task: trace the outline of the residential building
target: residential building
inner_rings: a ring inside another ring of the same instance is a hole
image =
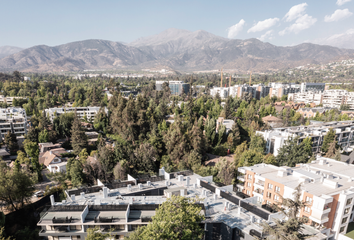
[[[81,118],[83,120],[86,115],[87,120],[93,122],[96,115],[99,112],[100,108],[101,107],[64,107],[60,108],[53,108],[45,109],[46,113],[52,123],[55,117],[59,117],[61,114],[73,112],[75,113],[76,111],[77,116]],[[108,111],[106,107],[105,110],[105,111],[107,115]]]
[[[350,110],[354,110],[354,92],[349,92],[345,90],[326,90],[322,92],[309,92],[289,94],[288,96],[288,100],[291,100],[295,102],[303,102],[306,104],[310,103],[314,103],[317,105],[322,104],[324,108],[325,107],[337,108],[338,109],[343,105],[348,105]]]
[[[134,178],[128,174],[128,181],[103,184],[99,181],[97,186],[66,191],[67,199],[57,203],[51,195],[51,206],[41,217],[37,224],[41,229],[38,236],[48,239],[85,239],[88,229],[98,227],[102,233],[112,233],[115,239],[122,239],[140,226],[148,225],[160,204],[173,195],[178,195],[190,198],[199,197],[200,201],[196,203],[202,209],[201,214],[205,215],[205,221],[200,223],[204,228],[205,240],[219,239],[234,240],[250,240],[256,237],[267,236],[263,233],[262,222],[270,222],[283,217],[279,212],[272,213],[257,203],[255,197],[244,199],[239,196],[233,190],[233,186],[218,187],[212,180],[213,176],[202,177],[189,171],[184,171],[173,173],[168,173],[162,168],[157,176],[151,177]],[[310,226],[304,226],[304,231],[316,239],[327,239],[327,235]]]
[[[0,95],[0,103],[6,103],[8,105],[12,106],[13,100],[16,99],[26,99],[28,98],[20,97],[5,97],[2,95]]]
[[[224,125],[226,129],[226,134],[231,130],[232,130],[233,125],[235,124],[234,120],[230,119],[224,119],[223,117],[219,117],[217,120],[216,125],[216,132],[218,132],[218,128],[219,129],[221,125]]]
[[[337,108],[323,107],[319,107],[315,108],[300,108],[297,112],[301,114],[303,116],[308,118],[315,117],[317,113],[321,115],[324,114],[329,111],[333,109],[337,110],[335,109]]]
[[[16,134],[16,136],[19,136],[27,134],[27,116],[25,111],[23,108],[15,107],[11,107],[7,108],[0,108],[0,128],[1,138],[4,138],[6,134],[10,131],[12,133]]]
[[[59,143],[53,144],[52,142],[48,142],[46,143],[38,143],[39,149],[41,154],[42,153],[43,153],[53,149],[60,148],[61,148],[61,144]]]
[[[329,239],[340,239],[340,235],[345,234],[349,223],[353,221],[354,189],[354,165],[350,165],[336,160],[322,157],[318,157],[315,161],[307,164],[300,164],[293,168],[287,167],[277,167],[272,165],[260,164],[250,167],[244,167],[238,168],[240,184],[238,184],[238,190],[251,197],[255,197],[260,204],[265,204],[269,206],[277,205],[280,206],[282,201],[280,197],[293,199],[293,193],[298,185],[301,184],[301,195],[300,199],[307,202],[307,206],[301,209],[299,217],[304,217],[308,218],[308,225],[312,226],[317,229]]]
[[[210,95],[214,97],[218,94],[223,99],[228,97],[228,96],[241,98],[245,93],[249,93],[253,96],[251,97],[259,100],[261,97],[265,97],[269,95],[269,90],[270,88],[262,84],[254,85],[250,86],[246,84],[242,84],[244,85],[236,85],[228,87],[213,87],[210,91]]]
[[[66,159],[61,156],[62,154],[69,153],[63,148],[58,148],[43,152],[45,153],[40,153],[39,159],[39,163],[44,165],[48,168],[49,172],[53,173],[60,172],[66,172],[66,167],[67,163]]]
[[[275,128],[277,127],[281,127],[283,124],[283,120],[274,116],[270,115],[267,116],[262,118],[262,121],[267,124],[271,127]]]
[[[307,126],[299,126],[293,127],[277,128],[270,130],[260,131],[256,131],[256,134],[260,134],[265,139],[266,143],[266,153],[271,153],[275,156],[277,156],[279,150],[286,142],[289,137],[294,137],[299,136],[299,144],[307,137],[311,138],[312,144],[312,149],[313,153],[317,153],[321,152],[321,148],[323,143],[324,137],[331,128],[334,130],[338,143],[344,151],[353,151],[354,145],[354,121],[340,121],[338,122],[330,122],[315,124]]]
[[[190,91],[190,85],[189,83],[185,83],[182,81],[156,81],[156,90],[161,92],[163,83],[167,82],[168,84],[172,95],[177,95],[188,94]]]

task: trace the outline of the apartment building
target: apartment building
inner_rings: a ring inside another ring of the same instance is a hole
[[[238,185],[238,190],[251,197],[256,197],[258,203],[270,206],[274,204],[281,206],[281,197],[293,199],[293,193],[296,187],[300,184],[302,189],[301,200],[307,202],[307,206],[301,209],[300,213],[300,217],[308,217],[308,225],[317,229],[329,239],[337,239],[347,231],[348,224],[353,221],[354,187],[354,165],[352,165],[323,157],[319,157],[313,162],[306,164],[301,164],[293,168],[285,167],[277,167],[272,165],[260,164],[250,167],[246,167],[238,168],[239,174],[238,180],[241,182]]]
[[[295,102],[303,102],[306,104],[310,103],[314,103],[317,105],[321,104],[325,107],[330,107],[339,109],[341,105],[349,105],[350,110],[354,110],[354,92],[349,92],[345,90],[326,90],[322,92],[309,92],[289,94],[288,96],[288,100],[291,100]]]
[[[25,110],[21,108],[17,107],[10,107],[8,108],[0,108],[0,128],[1,138],[4,138],[8,131],[9,131],[16,134],[16,136],[21,136],[27,134],[27,118]]]
[[[215,97],[218,93],[220,97],[224,99],[230,96],[232,97],[236,97],[241,98],[245,93],[249,93],[253,96],[252,97],[259,100],[260,98],[265,97],[269,95],[269,90],[270,88],[262,84],[254,85],[250,86],[246,84],[242,85],[236,85],[229,87],[213,87],[210,91],[210,95],[214,97]]]
[[[188,94],[190,91],[190,84],[186,83],[185,83],[182,81],[156,81],[156,90],[161,92],[163,83],[167,82],[168,84],[172,95],[177,95]]]
[[[0,103],[6,103],[8,105],[12,106],[13,100],[16,99],[26,99],[28,98],[18,97],[5,97],[2,95],[0,95]]]
[[[299,108],[297,112],[301,114],[303,116],[308,118],[315,117],[317,113],[321,115],[324,114],[329,111],[337,108],[323,107],[318,107],[316,108]]]
[[[127,236],[138,227],[149,223],[157,208],[168,198],[175,194],[189,198],[194,198],[198,196],[200,200],[198,204],[202,209],[201,214],[205,215],[205,220],[201,224],[204,228],[205,240],[223,239],[228,240],[250,240],[256,237],[264,237],[262,222],[271,222],[282,217],[281,213],[272,213],[258,205],[255,197],[244,199],[239,196],[233,190],[233,186],[218,187],[212,180],[213,176],[202,177],[189,171],[167,173],[162,167],[157,177],[134,178],[128,174],[128,180],[122,182],[95,186],[87,188],[67,190],[67,199],[61,202],[55,202],[51,195],[51,206],[45,211],[37,225],[42,229],[38,235],[46,239],[84,239],[87,235],[87,229],[98,227],[102,233],[111,232],[115,239],[122,239]],[[305,226],[304,231],[317,239],[325,239],[328,237],[312,226]]]
[[[59,117],[60,115],[65,113],[76,112],[77,116],[81,118],[82,119],[84,119],[85,115],[88,120],[93,122],[97,113],[99,112],[100,108],[101,107],[65,107],[61,108],[53,108],[45,109],[45,111],[51,122],[52,120],[52,123],[55,117]],[[106,107],[105,110],[106,114],[108,113],[108,109]]]
[[[312,141],[312,149],[313,153],[319,153],[321,149],[323,143],[324,137],[331,128],[335,131],[336,139],[343,150],[348,151],[353,151],[354,147],[354,121],[346,121],[330,122],[310,125],[308,126],[301,126],[281,128],[276,128],[272,130],[258,131],[255,133],[261,135],[265,139],[266,143],[266,153],[271,153],[276,157],[280,148],[285,144],[289,137],[294,137],[299,136],[299,143],[301,143],[305,138],[310,137]]]

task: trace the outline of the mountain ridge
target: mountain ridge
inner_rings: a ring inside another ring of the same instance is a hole
[[[25,49],[0,59],[0,70],[41,71],[76,71],[88,69],[134,69],[151,68],[162,66],[181,71],[216,69],[221,67],[235,69],[242,72],[250,70],[263,71],[297,66],[309,63],[325,63],[343,57],[354,57],[354,50],[348,49],[340,49],[335,47],[319,45],[311,43],[304,43],[294,46],[276,46],[254,38],[242,40],[238,39],[227,39],[202,30],[192,32],[178,29],[167,29],[161,33],[140,39],[127,44],[99,39],[90,39],[72,42],[51,47],[44,45],[40,45]]]

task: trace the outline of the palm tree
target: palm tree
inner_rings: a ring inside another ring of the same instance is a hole
[[[295,189],[293,193],[293,199],[289,198],[284,198],[279,195],[282,201],[281,205],[285,208],[277,207],[283,214],[287,220],[284,221],[277,219],[274,220],[274,224],[263,223],[263,231],[268,235],[267,239],[278,240],[298,240],[307,238],[307,235],[303,234],[303,224],[308,222],[308,217],[298,217],[299,214],[302,208],[306,207],[308,204],[300,199],[302,191],[301,190],[301,183]]]

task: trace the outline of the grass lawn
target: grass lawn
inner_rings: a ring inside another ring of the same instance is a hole
[[[354,222],[350,222],[352,223],[349,223],[347,230],[347,232],[345,236],[349,237],[353,239],[354,239]]]

